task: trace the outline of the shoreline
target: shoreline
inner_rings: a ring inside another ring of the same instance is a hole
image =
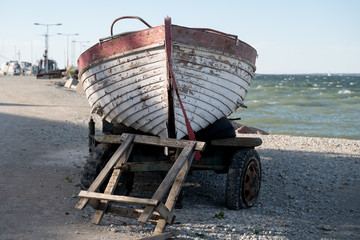
[[[263,144],[256,148],[261,149],[268,149],[289,150],[293,150],[315,152],[339,153],[359,155],[360,157],[360,140],[356,140],[339,138],[312,137],[304,136],[278,135],[241,134],[237,133],[237,137],[257,137],[262,139]]]

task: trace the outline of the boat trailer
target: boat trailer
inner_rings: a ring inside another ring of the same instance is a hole
[[[261,175],[260,157],[254,149],[262,143],[261,138],[231,138],[214,140],[207,142],[167,138],[129,133],[115,134],[95,134],[91,129],[89,138],[94,148],[92,153],[94,158],[107,162],[86,191],[82,189],[78,195],[80,199],[75,208],[81,211],[88,204],[96,210],[92,223],[98,225],[105,213],[138,220],[141,223],[151,222],[157,223],[152,236],[144,239],[167,239],[176,235],[176,232],[164,232],[166,225],[175,223],[174,208],[189,170],[213,170],[217,173],[227,173],[226,196],[226,206],[230,209],[238,210],[242,208],[247,208],[252,206],[256,200],[260,189]],[[129,192],[129,186],[126,176],[135,172],[147,172],[160,171],[167,172],[165,177],[151,198],[144,198],[127,196]],[[115,147],[116,151],[107,155],[104,146]],[[196,152],[201,152],[202,158],[198,161],[193,159]],[[163,152],[166,148],[168,157],[159,157],[159,151]],[[145,208],[134,209],[133,205],[145,206]],[[125,207],[128,203],[132,207]],[[147,153],[146,148],[151,149]],[[101,152],[96,149],[103,149]]]

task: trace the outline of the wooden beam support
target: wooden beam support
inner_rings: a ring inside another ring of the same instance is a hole
[[[189,159],[188,157],[188,159],[178,174],[170,191],[169,195],[165,204],[165,207],[171,212],[173,211],[175,204],[176,201],[181,191],[183,183],[184,183],[187,175],[190,168],[195,155],[195,151]],[[166,226],[166,222],[167,223],[171,224],[163,219],[159,219],[153,234],[156,235],[162,234]]]
[[[161,202],[160,202],[158,206],[155,209],[164,219],[168,224],[172,224],[174,222],[175,218],[175,217],[171,211]]]
[[[101,185],[105,180],[109,173],[119,160],[121,157],[126,151],[130,146],[134,138],[134,135],[128,135],[125,140],[120,146],[99,174],[91,185],[88,190],[90,192],[96,192]],[[81,198],[77,204],[75,208],[79,210],[82,210],[87,204],[89,200],[89,198]]]
[[[120,159],[115,166],[106,188],[104,192],[104,194],[113,194],[119,182],[122,170],[119,168],[122,164],[126,163],[130,156],[133,146],[133,144],[131,144],[128,149],[127,149],[125,154],[122,155]],[[92,222],[94,224],[99,224],[105,212],[106,211],[100,210],[96,210]],[[107,205],[110,202],[107,200],[101,200],[101,203],[104,203],[105,205],[104,209],[106,209]]]
[[[101,200],[105,200],[117,202],[127,203],[138,204],[149,205],[154,207],[158,206],[159,202],[159,200],[151,199],[140,198],[124,196],[107,194],[92,192],[85,191],[81,190],[78,196],[84,198],[89,198]]]
[[[93,220],[93,224],[98,224],[103,217],[104,213],[108,213],[130,218],[138,219],[139,222],[144,223],[150,219],[150,221],[157,221],[157,225],[154,232],[153,236],[143,239],[154,240],[160,240],[167,239],[176,235],[176,232],[163,233],[166,224],[173,224],[175,217],[173,210],[174,206],[183,184],[193,161],[195,155],[195,151],[203,151],[205,147],[205,142],[154,137],[153,136],[137,135],[125,133],[121,135],[95,135],[96,141],[113,144],[118,143],[122,143],[91,185],[87,191],[80,191],[78,196],[81,198],[76,206],[77,209],[81,210],[89,203],[96,211]],[[131,153],[133,144],[141,144],[182,149],[180,154],[172,165],[166,176],[161,183],[151,199],[114,195],[113,194],[119,181],[122,171],[123,164],[126,163]],[[144,210],[129,208],[112,204],[109,202],[118,202],[134,204],[141,204],[146,206]],[[113,169],[113,171],[104,193],[97,193],[98,190]],[[171,188],[165,204],[161,201],[170,188]]]
[[[142,209],[136,209],[131,207],[127,207],[118,205],[110,204],[112,203],[107,204],[107,206],[103,203],[99,203],[95,209],[98,210],[105,210],[106,213],[114,215],[128,218],[133,219],[138,219],[144,210]],[[150,217],[149,221],[158,223],[156,222],[160,219],[162,219],[162,217],[159,213],[154,211],[152,216]]]
[[[232,138],[222,139],[213,140],[211,141],[211,145],[220,146],[240,147],[256,147],[261,145],[262,144],[262,140],[259,138],[251,138],[240,137],[236,138]]]
[[[174,148],[184,148],[189,141],[190,140],[183,140],[168,138],[161,138],[153,136],[141,135],[135,135],[135,137],[133,141],[134,143],[151,145],[158,146]],[[134,135],[132,134],[125,133],[121,135],[112,135],[98,134],[94,136],[95,140],[98,142],[106,143],[119,144],[123,142],[125,137],[129,135]],[[193,141],[196,142],[195,150],[198,151],[203,151],[205,148],[206,144],[207,143],[198,141]]]
[[[155,193],[154,194],[152,198],[152,199],[160,201],[169,189],[170,188],[179,172],[182,168],[186,161],[191,157],[193,157],[193,154],[195,146],[195,142],[191,141],[187,141],[187,144],[173,165]],[[154,206],[146,206],[145,210],[139,218],[138,221],[142,223],[145,223],[148,219],[154,210]]]

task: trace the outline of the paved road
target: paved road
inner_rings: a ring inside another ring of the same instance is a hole
[[[12,77],[0,77],[0,134],[1,138],[0,149],[0,239],[98,239],[102,237],[115,238],[114,232],[108,231],[110,222],[96,228],[90,224],[89,213],[87,209],[82,212],[74,209],[79,188],[75,186],[79,181],[79,177],[83,163],[87,154],[87,125],[90,109],[84,95],[71,91],[66,88],[57,86],[55,80],[38,80],[34,77],[16,76]]]

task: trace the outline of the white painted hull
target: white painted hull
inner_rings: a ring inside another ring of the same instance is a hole
[[[121,123],[127,126],[144,132],[163,137],[168,137],[166,124],[168,117],[168,106],[167,95],[168,87],[165,49],[163,45],[157,45],[144,48],[122,54],[106,61],[95,64],[83,73],[81,77],[82,84],[89,102],[92,108],[92,112],[96,113],[111,123]]]
[[[192,46],[179,44],[173,44],[173,62],[172,66],[182,102],[192,127],[195,132],[205,128],[216,121],[216,120],[229,115],[242,105],[254,73],[251,66],[235,57],[220,52],[210,51]],[[175,114],[177,133],[177,139],[187,135],[187,131],[183,114],[178,101],[175,101]]]
[[[173,72],[179,95],[192,128],[196,132],[207,127],[222,117],[229,115],[242,105],[255,70],[256,51],[244,43],[220,35],[173,25],[171,42],[165,38],[166,29],[162,26],[118,37],[103,44],[96,45],[83,54],[79,59],[80,79],[93,112],[98,114],[108,121],[115,124],[120,123],[137,130],[163,137],[175,136],[181,138],[188,135],[183,112],[176,96],[175,89],[170,79],[168,59]],[[215,42],[207,45],[206,41],[210,36]],[[226,49],[234,49],[231,51],[225,51],[221,49],[221,45],[227,45]],[[169,130],[169,125],[174,125],[175,129]],[[118,52],[114,51],[114,46],[118,48]],[[124,48],[124,42],[128,43]],[[172,94],[168,95],[170,89]]]

